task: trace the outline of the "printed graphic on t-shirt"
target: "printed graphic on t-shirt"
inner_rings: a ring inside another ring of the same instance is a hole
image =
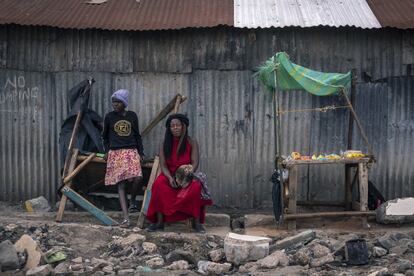
[[[124,120],[120,120],[116,122],[114,126],[114,131],[120,136],[129,136],[131,133],[131,123],[128,121]]]

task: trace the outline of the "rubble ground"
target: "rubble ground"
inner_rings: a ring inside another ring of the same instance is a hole
[[[414,259],[414,225],[387,226],[379,225],[370,220],[371,229],[361,229],[359,219],[338,220],[318,220],[299,222],[297,231],[288,231],[272,225],[261,225],[243,228],[242,219],[234,217],[227,227],[207,225],[207,234],[192,233],[186,223],[168,225],[165,232],[150,233],[136,227],[124,228],[103,226],[86,213],[82,212],[65,213],[65,222],[59,224],[54,221],[55,213],[27,213],[20,206],[0,203],[0,275],[172,275],[352,275],[414,275],[413,265]],[[268,255],[257,260],[253,259],[245,260],[238,258],[237,264],[226,257],[225,235],[230,231],[240,234],[258,235],[270,238]],[[345,254],[346,240],[365,239],[368,256],[368,264],[353,266],[347,263]],[[66,260],[47,264],[45,258],[47,252],[63,252],[66,256]],[[5,249],[13,251],[13,244],[17,251],[18,246],[35,245],[30,251],[26,250],[4,256]],[[38,260],[32,256],[40,252],[42,258]],[[7,267],[3,264],[7,261]]]

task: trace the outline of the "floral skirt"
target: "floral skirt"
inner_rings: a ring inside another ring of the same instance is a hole
[[[142,171],[140,161],[140,157],[138,153],[137,149],[120,149],[116,150],[110,150],[108,154],[106,171],[105,178],[105,185],[115,185],[121,181],[142,176]]]

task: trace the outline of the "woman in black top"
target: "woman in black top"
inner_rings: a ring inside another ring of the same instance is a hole
[[[104,121],[104,129],[102,135],[107,156],[107,166],[105,178],[105,185],[117,185],[118,189],[120,203],[124,219],[119,226],[128,227],[129,223],[125,185],[129,183],[133,184],[133,182],[142,179],[142,173],[140,161],[143,154],[143,147],[139,127],[138,118],[136,112],[124,110],[128,105],[128,90],[121,89],[115,92],[111,97],[112,101],[113,111],[106,114]]]

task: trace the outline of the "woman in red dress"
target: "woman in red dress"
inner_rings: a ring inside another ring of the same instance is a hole
[[[201,233],[206,232],[203,226],[205,215],[205,206],[213,204],[211,200],[206,200],[201,198],[202,183],[197,179],[193,179],[191,183],[184,188],[179,188],[174,177],[177,169],[181,166],[191,164],[194,172],[198,169],[199,159],[198,145],[195,139],[189,137],[187,133],[189,122],[188,118],[182,114],[174,114],[169,116],[166,122],[166,131],[164,141],[160,151],[160,159],[161,173],[154,182],[151,193],[151,198],[147,213],[147,219],[152,223],[147,229],[147,231],[155,231],[164,229],[164,222],[173,222],[192,218],[194,230]]]

